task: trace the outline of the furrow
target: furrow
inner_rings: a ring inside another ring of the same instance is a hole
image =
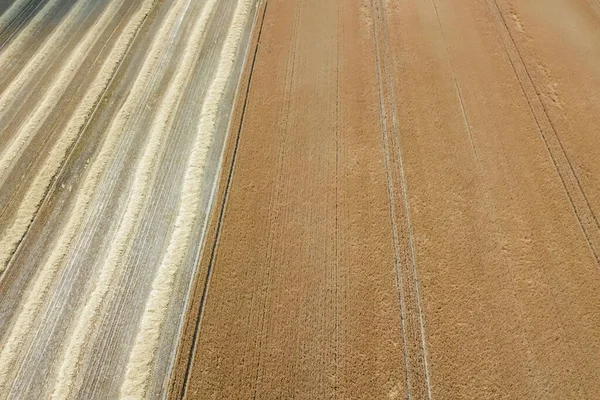
[[[216,75],[209,88],[202,106],[197,136],[192,150],[184,178],[179,210],[172,235],[164,257],[152,284],[152,289],[149,296],[126,370],[125,379],[121,388],[121,398],[137,399],[146,397],[146,389],[151,372],[161,328],[164,323],[176,274],[185,256],[189,250],[189,239],[199,212],[201,180],[203,176],[206,158],[214,133],[221,100],[232,72],[238,47],[252,2],[251,0],[240,0],[236,6],[234,16],[226,37],[218,64]]]
[[[136,170],[129,200],[120,225],[108,253],[108,258],[102,266],[98,280],[94,289],[81,313],[64,355],[53,397],[57,399],[69,397],[73,389],[73,382],[86,344],[93,329],[98,323],[99,312],[116,277],[122,270],[128,244],[137,227],[140,214],[147,202],[152,182],[151,178],[155,176],[158,165],[158,160],[166,138],[171,131],[175,113],[180,102],[203,44],[208,21],[213,12],[218,0],[208,0],[189,37],[190,42],[186,45],[180,66],[159,107],[159,112],[152,124],[148,141],[142,157]]]
[[[45,164],[36,175],[16,213],[13,222],[0,239],[0,274],[5,269],[12,255],[28,228],[53,178],[62,164],[67,152],[88,120],[111,80],[118,66],[125,55],[136,33],[153,6],[156,0],[146,0],[123,31],[113,49],[105,61],[98,75],[77,107],[62,134],[57,140],[49,155]],[[106,17],[115,17],[112,13]]]
[[[34,135],[41,127],[44,121],[53,110],[57,102],[68,86],[76,72],[83,62],[89,50],[102,32],[116,15],[123,2],[119,1],[111,1],[101,16],[88,31],[83,39],[71,53],[52,85],[48,89],[36,109],[10,140],[9,144],[0,155],[0,182],[4,179],[11,165]],[[34,58],[21,72],[2,95],[0,99],[0,113],[4,110],[8,103],[12,101],[17,92],[23,88],[28,80],[37,75],[38,69],[47,59],[68,33],[70,29],[83,11],[85,2],[80,2],[70,13],[67,19],[44,46],[42,50],[38,52]]]
[[[135,107],[142,96],[161,55],[169,45],[166,38],[175,24],[183,7],[182,3],[177,3],[170,11],[154,39],[150,50],[143,66],[125,102],[112,122],[98,155],[92,164],[86,176],[83,186],[76,194],[76,201],[71,212],[70,217],[44,265],[40,267],[40,271],[28,294],[15,323],[0,353],[0,393],[5,389],[9,376],[13,373],[12,368],[24,344],[23,340],[32,330],[34,323],[47,296],[50,286],[61,267],[83,222],[97,187],[122,138],[122,133],[133,115]]]

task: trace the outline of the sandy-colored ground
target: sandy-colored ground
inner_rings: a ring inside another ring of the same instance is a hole
[[[597,147],[600,119],[600,3],[594,0],[511,1],[505,0],[359,0],[351,1],[263,1],[237,103],[215,204],[209,225],[169,392],[171,398],[246,398],[579,399],[600,398],[600,293],[599,158]]]
[[[0,0],[0,399],[200,398],[204,399],[600,399],[600,156],[600,2],[596,0]]]

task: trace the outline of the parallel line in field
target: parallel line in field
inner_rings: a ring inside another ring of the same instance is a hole
[[[54,247],[45,264],[41,266],[40,271],[20,310],[16,321],[0,353],[0,392],[5,388],[10,370],[23,346],[22,340],[31,330],[44,300],[48,294],[49,288],[62,264],[71,243],[78,231],[96,187],[120,140],[122,129],[130,118],[133,110],[133,97],[143,91],[149,75],[157,61],[157,56],[153,53],[161,53],[168,44],[164,40],[164,30],[162,30],[163,35],[159,34],[155,36],[151,50],[144,66],[146,74],[142,73],[136,78],[136,84],[131,91],[116,120],[112,121],[113,128],[105,139],[99,155],[94,164],[96,168],[90,169],[86,177],[86,185],[78,192],[77,203],[66,226],[58,240],[58,245]],[[113,50],[114,56],[124,57],[139,28],[155,4],[157,0],[146,0],[138,12],[131,20],[127,29],[120,35],[119,42]],[[120,63],[120,59],[113,59],[109,56],[100,75],[106,78],[105,86],[109,84],[114,72]],[[82,113],[75,116],[72,120],[71,128],[76,128],[78,123],[85,124],[89,114]],[[98,92],[99,96],[103,91],[102,85],[94,85],[87,94]],[[93,101],[93,96],[89,96],[90,104],[92,111],[97,101]],[[71,133],[76,136],[79,129],[72,129]],[[174,23],[174,21],[166,21],[165,23]],[[62,150],[58,145],[55,149]],[[33,184],[33,188],[40,187]]]
[[[63,65],[52,83],[43,94],[39,93],[39,101],[26,120],[9,140],[7,147],[0,152],[0,183],[4,180],[9,169],[15,159],[19,156],[46,119],[54,109],[58,100],[66,90],[76,72],[84,61],[89,51],[117,13],[124,1],[111,1],[100,17],[88,31],[69,56]],[[48,59],[65,40],[66,36],[74,26],[76,21],[81,15],[85,9],[85,2],[79,2],[77,6],[71,10],[67,18],[59,27],[52,36],[21,71],[17,77],[0,97],[0,115],[8,105],[13,101],[18,91],[22,90],[30,79],[34,79]]]
[[[381,126],[385,165],[390,216],[391,216],[394,245],[394,266],[396,273],[396,284],[399,291],[402,286],[401,275],[398,271],[398,261],[399,257],[398,252],[397,228],[395,224],[394,209],[394,195],[391,186],[392,177],[391,179],[390,157],[389,142],[386,123],[386,108],[384,96],[382,71],[380,58],[379,41],[375,25],[373,28],[374,41],[376,49],[377,64],[377,73],[381,120]],[[404,384],[408,399],[411,399],[411,388],[406,333],[405,314],[406,312],[403,297],[399,294],[399,298],[401,313],[401,323],[403,354],[403,362],[405,370],[405,380]],[[375,21],[374,3],[371,0],[372,16],[373,21]]]
[[[11,5],[5,12],[0,15],[0,33],[17,17],[30,0],[15,0]]]
[[[286,64],[283,102],[286,106],[282,106],[278,115],[278,120],[283,122],[278,132],[278,137],[281,141],[277,154],[275,183],[271,187],[269,198],[268,231],[268,236],[266,248],[265,266],[262,271],[261,281],[263,282],[261,290],[255,290],[259,293],[257,302],[253,300],[249,315],[257,313],[254,308],[255,303],[258,310],[262,310],[259,321],[258,346],[254,346],[257,354],[252,356],[258,358],[252,382],[252,396],[256,397],[258,393],[258,385],[261,378],[261,370],[264,365],[262,361],[264,354],[264,340],[267,335],[266,326],[269,299],[271,298],[273,286],[273,270],[276,264],[273,260],[275,251],[274,247],[278,242],[278,238],[282,238],[285,227],[285,223],[278,223],[277,219],[285,221],[287,216],[287,209],[282,206],[282,199],[288,198],[288,192],[282,194],[282,186],[289,190],[289,185],[284,184],[287,177],[284,171],[293,158],[288,156],[288,152],[291,146],[286,142],[291,138],[288,134],[290,116],[292,112],[293,85],[298,61],[297,54],[300,41],[299,31],[301,27],[300,22],[305,0],[297,0],[290,40],[291,45]],[[285,215],[281,216],[283,207]],[[253,297],[257,295],[253,292]]]
[[[481,167],[479,157],[476,149],[470,124],[468,119],[462,94],[458,81],[455,68],[451,58],[447,40],[438,11],[436,0],[432,0],[432,4],[434,9],[440,32],[446,52],[449,68],[453,81],[456,94],[460,107],[464,125],[468,136],[472,151],[479,167]]]
[[[6,70],[13,60],[14,60],[18,57],[19,53],[23,52],[24,48],[29,40],[33,37],[40,26],[44,23],[44,19],[50,15],[60,4],[62,0],[49,0],[39,12],[28,22],[26,27],[21,31],[19,33],[15,40],[11,42],[9,46],[0,53],[0,70]]]
[[[74,95],[68,97],[62,96],[60,109],[67,110],[77,109],[80,103],[84,99],[89,87],[95,83],[103,65],[110,55],[114,44],[118,41],[120,33],[124,31],[130,19],[120,18],[110,31],[108,31],[109,27],[102,33],[102,37],[109,33],[108,37],[105,40],[97,41],[94,47],[98,46],[101,48],[93,53],[89,53],[84,63],[90,66],[83,71],[81,67],[77,73],[81,78],[77,80],[73,79],[69,86],[69,91],[74,91]],[[27,171],[33,169],[37,170],[40,164],[36,164],[33,160],[39,161],[41,158],[45,159],[44,154],[48,154],[48,150],[43,147],[48,143],[53,143],[54,133],[63,131],[70,118],[55,118],[59,114],[51,113],[44,123],[44,131],[47,133],[39,136],[45,137],[41,144],[36,146],[28,145],[24,152],[35,150],[26,158],[27,162]],[[7,216],[6,211],[10,204],[18,200],[19,194],[19,190],[13,190],[11,194],[0,208],[0,216]],[[123,5],[118,14],[122,15],[134,14],[139,7],[133,2],[127,2],[132,4],[128,6]],[[16,168],[20,160],[17,160],[15,164],[10,170],[9,177],[5,178],[5,184],[9,179],[12,168]],[[23,182],[24,172],[17,181]],[[34,136],[33,141],[39,138]],[[21,155],[20,159],[25,155]]]
[[[245,24],[252,5],[252,0],[239,0],[222,49],[215,77],[209,88],[202,105],[198,130],[184,177],[180,205],[174,229],[164,257],[152,283],[152,288],[141,321],[136,339],[131,352],[125,375],[125,379],[121,388],[121,398],[143,398],[146,394],[146,389],[151,371],[151,367],[158,344],[161,328],[164,323],[176,275],[190,246],[190,239],[195,222],[199,216],[200,208],[201,181],[203,177],[207,154],[215,132],[220,103],[233,70],[235,60]]]
[[[79,19],[83,16],[87,8],[85,1],[78,1],[68,12],[65,17],[43,42],[39,48],[19,71],[4,90],[0,94],[0,116],[6,114],[6,109],[14,99],[18,91],[22,90],[25,85],[31,81],[35,82],[38,78],[37,74],[49,64],[51,59],[57,55],[59,49],[63,47]],[[4,64],[8,64],[14,60],[3,54],[0,55],[0,68],[5,68]],[[13,47],[10,45],[7,52]]]
[[[138,163],[129,199],[118,230],[108,252],[108,259],[102,265],[97,282],[77,321],[77,326],[71,336],[64,354],[53,396],[58,399],[66,397],[72,392],[73,384],[85,345],[98,321],[100,308],[105,301],[111,285],[123,269],[126,256],[129,250],[127,246],[138,227],[140,213],[146,206],[153,182],[151,178],[155,176],[159,158],[166,140],[171,133],[175,114],[183,96],[187,82],[191,79],[191,73],[204,42],[206,27],[218,0],[208,0],[190,35],[177,70],[158,109],[158,113],[151,126],[148,140],[141,159]],[[185,5],[189,7],[190,1],[188,0]]]
[[[591,206],[579,179],[558,135],[551,119],[548,114],[546,107],[540,97],[539,91],[524,61],[520,51],[507,25],[506,21],[495,0],[486,0],[489,9],[500,31],[504,47],[516,77],[525,96],[543,142],[559,176],[572,208],[596,262],[600,265],[600,223]]]
[[[381,0],[371,0],[371,7],[373,22],[373,32],[375,45],[381,116],[382,134],[391,222],[392,226],[396,279],[401,316],[405,370],[405,382],[408,399],[431,399],[430,375],[427,354],[424,323],[419,288],[416,258],[407,190],[407,184],[403,164],[403,156],[400,142],[394,83],[392,75],[393,65],[389,53],[384,7]]]
[[[8,29],[21,15],[27,11],[27,6],[35,0],[16,0],[0,17],[0,39]],[[12,36],[0,43],[0,52],[4,45]]]
[[[170,399],[183,398],[187,388],[187,383],[191,370],[203,311],[207,294],[223,219],[232,178],[245,114],[261,37],[268,4],[268,0],[263,0],[258,3],[259,7],[253,26],[258,26],[250,42],[253,46],[253,51],[247,53],[246,63],[250,62],[249,68],[243,69],[236,97],[236,106],[232,108],[233,116],[230,123],[230,131],[235,132],[235,136],[227,137],[222,158],[222,164],[223,178],[216,180],[213,195],[214,208],[212,212],[207,215],[207,229],[203,247],[199,248],[198,260],[192,275],[194,277],[189,289],[185,307],[185,312],[179,336],[180,340],[172,367],[169,387],[166,398]],[[197,272],[201,269],[204,262],[208,263],[205,274],[201,275]],[[201,296],[195,296],[196,292],[201,292]]]
[[[5,177],[12,163],[19,155],[32,137],[42,126],[45,119],[53,110],[57,103],[56,99],[61,96],[71,81],[75,72],[81,65],[89,50],[97,40],[100,32],[104,31],[119,10],[123,2],[111,2],[100,18],[86,34],[84,38],[74,50],[43,99],[39,107],[11,141],[8,147],[0,156],[0,184]],[[47,183],[41,186],[32,185],[30,191],[39,192],[32,203],[31,197],[26,195],[9,229],[2,234],[0,241],[0,273],[4,270],[22,237],[25,233],[41,200],[41,189],[47,188]],[[58,147],[68,147],[73,140],[58,140]],[[41,168],[40,174],[47,175],[51,172],[56,172],[57,167],[50,169]],[[55,159],[50,158],[48,163],[52,163]],[[57,154],[51,151],[51,156],[57,156]],[[68,127],[65,132],[70,132]],[[81,103],[86,104],[85,100]]]
[[[120,35],[116,44],[102,66],[100,72],[90,86],[84,97],[73,114],[62,134],[57,140],[55,146],[51,149],[46,163],[39,170],[28,190],[16,213],[13,224],[0,242],[0,254],[4,257],[4,252],[14,253],[26,233],[46,195],[54,177],[58,174],[65,161],[69,156],[68,151],[73,148],[73,144],[78,140],[98,106],[102,97],[112,81],[145,19],[152,9],[156,0],[146,0]],[[0,264],[0,272],[8,266],[10,262]],[[16,243],[11,248],[10,243]]]

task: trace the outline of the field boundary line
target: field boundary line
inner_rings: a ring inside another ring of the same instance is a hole
[[[170,400],[181,399],[185,397],[188,381],[192,368],[201,321],[201,317],[203,313],[217,247],[234,170],[250,90],[268,3],[268,0],[259,0],[258,6],[246,51],[246,55],[236,94],[236,99],[231,118],[225,145],[222,156],[218,182],[215,186],[215,195],[208,220],[205,238],[187,299],[187,306],[179,336],[179,344],[171,371],[171,378],[166,397]],[[194,333],[188,338],[185,334],[189,331]],[[196,293],[201,291],[201,297],[197,299]],[[202,277],[205,281],[200,285]]]

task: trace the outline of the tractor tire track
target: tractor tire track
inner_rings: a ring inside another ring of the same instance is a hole
[[[572,206],[573,211],[589,244],[590,249],[600,266],[600,223],[594,212],[579,178],[566,152],[552,120],[549,116],[547,108],[542,100],[540,93],[542,92],[535,82],[523,59],[522,55],[514,39],[504,16],[495,0],[485,0],[490,12],[493,16],[502,37],[504,46],[515,74],[528,101],[531,112],[534,117],[541,136],[546,146]]]
[[[404,335],[404,353],[406,368],[406,389],[408,398],[423,399],[431,399],[430,375],[427,359],[425,334],[418,278],[414,243],[407,192],[407,186],[402,159],[400,143],[394,86],[394,82],[391,75],[394,68],[390,60],[385,19],[385,9],[381,0],[373,0],[371,4],[374,24],[374,36],[377,59],[381,108],[381,126],[389,189],[390,217],[394,233],[395,265],[402,324]]]

